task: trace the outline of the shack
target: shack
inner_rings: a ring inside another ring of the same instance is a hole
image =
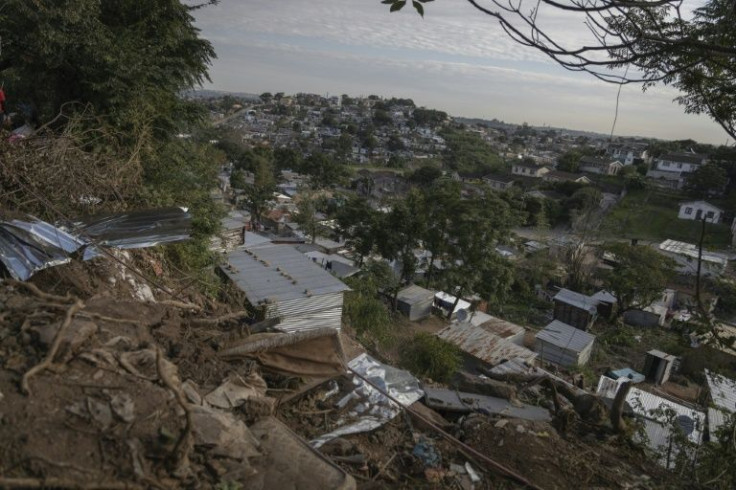
[[[582,330],[588,330],[593,324],[597,318],[599,301],[592,297],[563,288],[553,297],[554,305],[554,319]]]
[[[456,345],[467,354],[483,363],[492,367],[506,361],[517,358],[523,362],[532,363],[537,356],[535,352],[518,345],[493,333],[482,326],[476,326],[469,323],[460,323],[445,328],[437,333],[438,337]]]
[[[399,311],[408,317],[410,321],[418,321],[430,316],[435,295],[434,292],[416,285],[411,285],[398,292],[397,301],[397,307]]]
[[[584,365],[589,360],[595,339],[594,335],[566,324],[558,320],[554,320],[536,335],[535,350],[543,360],[563,366],[573,366]]]
[[[343,293],[349,289],[345,284],[291,246],[271,244],[262,244],[251,248],[239,249],[227,255],[227,262],[219,267],[220,272],[244,292],[249,305],[254,311],[258,320],[280,318],[278,329],[287,332],[305,331],[325,327],[340,329],[343,303]]]

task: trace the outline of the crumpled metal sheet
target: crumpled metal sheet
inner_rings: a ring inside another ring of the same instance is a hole
[[[400,413],[401,408],[381,392],[387,393],[405,407],[414,403],[424,396],[418,380],[408,372],[379,362],[364,353],[349,362],[348,366],[350,370],[363,376],[380,389],[380,391],[356,376],[353,377],[354,390],[337,402],[337,406],[344,406],[352,400],[359,401],[346,416],[338,422],[340,426],[335,430],[309,442],[314,448],[318,448],[333,439],[345,435],[371,431],[383,425]]]
[[[60,227],[32,217],[27,220],[0,221],[0,261],[14,279],[25,281],[38,271],[69,262],[75,253],[80,253],[82,260],[88,260],[101,254],[96,246],[107,246],[124,249],[149,247],[161,244],[182,241],[190,238],[191,217],[185,208],[166,208],[145,211],[122,213],[96,218],[67,227]]]

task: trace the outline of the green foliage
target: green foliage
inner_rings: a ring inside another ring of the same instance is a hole
[[[343,166],[328,155],[321,153],[314,153],[304,159],[299,170],[300,172],[310,176],[310,183],[313,188],[319,189],[329,187],[338,183],[345,176],[345,170]]]
[[[359,339],[363,340],[374,341],[385,344],[392,339],[391,324],[389,313],[384,303],[379,298],[379,290],[384,280],[381,269],[371,268],[358,277],[347,278],[345,282],[352,290],[345,294],[343,310],[344,319],[355,331]]]
[[[448,117],[447,113],[437,110],[429,109],[423,108],[416,108],[413,112],[412,116],[417,125],[422,126],[436,126],[446,121]]]
[[[462,353],[458,347],[431,334],[422,332],[418,334],[401,348],[401,365],[416,375],[429,378],[436,381],[448,381],[460,367],[462,362]]]
[[[673,260],[650,247],[644,246],[632,246],[626,243],[620,243],[608,244],[604,249],[614,256],[616,265],[604,278],[604,287],[614,295],[618,301],[617,313],[619,316],[629,309],[647,307],[661,295],[668,283],[675,276],[675,264]]]
[[[728,176],[725,170],[716,164],[708,164],[700,167],[688,176],[685,187],[686,192],[693,197],[703,199],[722,194],[728,182]]]
[[[443,162],[448,169],[455,170],[462,174],[484,174],[504,171],[504,165],[501,159],[492,147],[477,134],[453,128],[445,127],[440,133],[445,140],[448,148],[443,155]]]
[[[178,0],[161,0],[146,2],[127,0],[104,2],[97,0],[62,0],[54,2],[29,2],[25,0],[5,0],[0,13],[0,36],[3,46],[0,72],[16,100],[30,102],[37,108],[41,121],[47,120],[56,115],[63,104],[74,101],[91,105],[97,114],[104,114],[107,120],[116,126],[128,129],[135,116],[145,113],[158,137],[163,138],[184,121],[190,122],[203,115],[191,111],[192,106],[177,97],[180,91],[207,80],[207,67],[215,54],[210,42],[199,38],[188,8]]]
[[[426,165],[415,170],[408,178],[409,182],[425,187],[429,186],[443,175],[442,170],[434,166]]]

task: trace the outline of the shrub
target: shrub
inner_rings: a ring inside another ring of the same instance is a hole
[[[439,381],[447,381],[461,366],[462,359],[460,349],[454,345],[428,333],[418,333],[411,341],[401,348],[401,365],[418,376],[424,376]]]

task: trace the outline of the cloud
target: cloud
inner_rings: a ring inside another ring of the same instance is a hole
[[[223,0],[220,5],[196,11],[197,23],[204,36],[213,42],[220,58],[212,66],[213,87],[236,91],[303,91],[411,97],[420,104],[445,110],[451,114],[579,128],[608,132],[613,119],[617,87],[601,82],[586,74],[568,72],[537,51],[522,46],[510,39],[493,19],[478,12],[465,2],[445,0],[428,4],[425,19],[420,18],[408,5],[402,12],[392,13],[377,0],[251,0],[247,1]],[[692,137],[705,141],[722,141],[722,130],[706,118],[687,115],[672,100],[678,92],[668,87],[656,87],[641,95],[639,88],[626,86],[622,92],[617,134],[638,134],[666,138]],[[546,27],[565,43],[578,43],[589,35],[581,20],[548,8],[540,12]],[[525,9],[538,4],[524,0]]]

